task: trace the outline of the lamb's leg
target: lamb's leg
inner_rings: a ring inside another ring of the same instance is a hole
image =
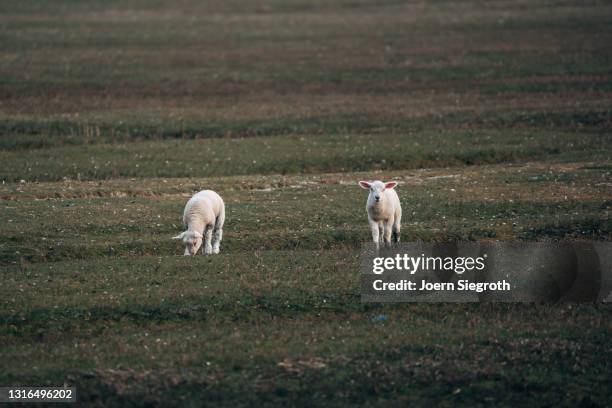
[[[371,227],[372,239],[378,251],[379,248],[379,223],[369,219],[370,229]]]
[[[391,236],[392,230],[393,220],[388,220],[384,222],[384,242],[386,246],[390,246],[391,240]]]
[[[220,243],[222,239],[222,230],[223,229],[219,228],[213,231],[213,240],[212,253],[217,255],[220,251]]]
[[[219,217],[217,217],[215,225],[213,232],[214,237],[213,240],[213,246],[212,250],[214,254],[218,254],[220,251],[220,245],[222,238],[223,233],[222,229],[224,221],[224,214],[220,214]]]
[[[395,243],[399,243],[400,241],[400,220],[397,218],[396,218],[393,224],[393,240]]]
[[[212,226],[208,225],[205,228],[204,238],[203,249],[204,254],[207,255],[212,254],[212,247],[211,243],[212,239]]]

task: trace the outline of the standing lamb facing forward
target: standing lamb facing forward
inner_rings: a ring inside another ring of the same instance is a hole
[[[359,185],[363,188],[369,190],[369,194],[366,206],[366,210],[368,214],[368,219],[372,234],[372,238],[378,250],[379,248],[379,238],[381,234],[385,244],[389,245],[391,241],[391,237],[393,234],[393,241],[399,244],[400,238],[400,225],[402,212],[399,197],[394,189],[398,183],[393,181],[385,183],[378,181],[369,182],[365,181],[359,181]]]
[[[225,208],[223,199],[215,192],[211,190],[205,190],[197,193],[188,201],[185,207],[183,217],[183,224],[188,230],[172,238],[175,239],[181,239],[185,245],[185,250],[184,255],[195,255],[202,244],[202,239],[204,238],[203,254],[218,254],[220,250],[220,245],[222,238],[222,229],[225,217]]]

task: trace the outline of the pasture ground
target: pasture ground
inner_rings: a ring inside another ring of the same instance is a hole
[[[378,1],[189,1],[8,1],[0,3],[0,224],[0,385],[78,385],[80,403],[93,406],[373,405],[610,406],[612,309],[606,304],[361,304],[359,290],[359,247],[370,238],[364,209],[366,196],[356,180],[397,178],[404,211],[402,240],[527,240],[568,238],[602,240],[612,239],[612,132],[612,4],[595,1],[532,2]],[[204,188],[216,189],[227,202],[227,221],[220,256],[185,258],[172,236],[180,232],[182,207],[192,193]]]

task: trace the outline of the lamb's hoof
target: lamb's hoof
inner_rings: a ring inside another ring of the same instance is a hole
[[[219,254],[220,250],[218,247],[214,247],[212,251],[213,254]]]

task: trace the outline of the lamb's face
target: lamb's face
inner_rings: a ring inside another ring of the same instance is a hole
[[[185,246],[185,250],[184,255],[195,255],[201,246],[202,242],[203,235],[196,231],[186,231],[173,238],[176,239],[181,239]]]
[[[373,182],[361,181],[360,180],[359,185],[363,188],[369,190],[368,205],[376,205],[382,203],[385,199],[385,195],[384,193],[386,189],[393,189],[397,184],[397,182],[390,182],[384,183],[378,180]]]
[[[378,203],[383,199],[384,195],[383,193],[385,189],[385,184],[380,181],[374,181],[370,186],[370,190],[369,199],[371,202]]]
[[[202,236],[199,234],[195,235],[187,234],[183,238],[183,242],[185,245],[185,254],[191,255],[195,255],[201,246],[202,244]]]

